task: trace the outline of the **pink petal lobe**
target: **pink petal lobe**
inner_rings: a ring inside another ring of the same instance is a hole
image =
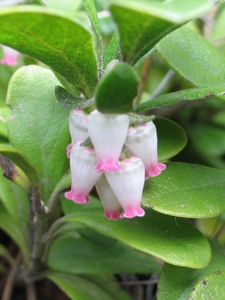
[[[121,215],[121,218],[133,218],[137,216],[139,217],[143,217],[145,215],[145,211],[139,206],[137,207],[127,207]]]
[[[90,203],[89,199],[88,198],[88,197],[81,193],[76,193],[72,188],[71,191],[65,193],[64,195],[68,200],[72,200],[74,202],[78,204],[83,204]]]
[[[116,210],[117,211],[105,211],[104,216],[108,218],[110,220],[116,220],[120,218],[120,212]]]

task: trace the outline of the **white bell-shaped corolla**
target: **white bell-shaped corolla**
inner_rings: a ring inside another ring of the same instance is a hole
[[[131,157],[121,161],[122,169],[118,170],[114,172],[105,172],[106,177],[109,184],[116,196],[119,202],[123,209],[123,214],[122,212],[121,217],[130,218],[137,216],[141,217],[145,215],[145,211],[140,207],[141,203],[142,195],[145,179],[145,168],[143,163],[141,159],[137,157]]]
[[[166,165],[158,162],[157,143],[157,136],[156,127],[152,121],[147,123],[139,125],[138,126],[129,128],[128,133],[125,144],[131,152],[142,160],[145,166],[145,177],[146,179],[152,176],[156,176],[160,174],[162,170],[166,169]]]
[[[19,53],[19,52],[11,48],[6,46],[2,46],[3,53],[3,57],[0,61],[1,64],[5,65],[16,66],[18,63],[18,59],[17,61]]]
[[[88,138],[87,123],[87,115],[80,109],[75,109],[77,110],[72,110],[69,115],[69,127],[71,138],[72,143],[67,146],[67,156],[70,157],[71,149],[72,149],[72,145],[76,144],[77,142],[82,140],[83,141]]]
[[[88,197],[89,192],[90,192],[99,178],[101,174],[95,171],[94,168],[97,162],[97,158],[95,152],[93,148],[79,146],[81,142],[77,142],[72,148],[70,158],[70,166],[72,179],[71,190],[64,194],[66,198],[75,202],[75,203],[82,204],[89,202]]]
[[[98,160],[98,163],[94,169],[100,172],[107,171],[115,171],[121,169],[121,167],[118,161],[125,141],[128,130],[129,123],[129,119],[128,115],[122,114],[103,114],[95,110],[88,117],[87,125],[88,129],[89,136],[95,149]]]
[[[95,186],[98,194],[103,206],[104,210],[104,214],[108,219],[115,220],[119,218],[120,216],[120,204],[117,199],[108,182],[105,176],[105,174],[102,174],[98,181],[96,182]]]

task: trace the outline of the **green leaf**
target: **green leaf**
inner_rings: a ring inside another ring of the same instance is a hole
[[[119,37],[117,32],[115,31],[111,39],[106,51],[104,62],[104,70],[110,62],[115,59],[116,59],[118,53],[119,41]]]
[[[141,124],[149,122],[154,120],[155,118],[154,116],[150,116],[140,115],[133,113],[129,113],[129,126],[137,126]]]
[[[191,101],[195,100],[206,99],[210,97],[219,96],[224,96],[225,94],[225,87],[224,83],[219,85],[213,86],[211,85],[208,87],[192,88],[179,91],[165,94],[159,96],[149,100],[135,107],[135,111],[142,111],[161,107],[174,104],[180,101]],[[224,99],[225,102],[225,96],[223,99]]]
[[[176,218],[168,216],[146,209],[146,216],[142,218],[126,219],[122,219],[115,221],[111,221],[104,217],[102,209],[86,209],[84,210],[64,217],[64,221],[79,223],[91,228],[102,234],[116,239],[123,242],[133,248],[154,256],[167,262],[175,265],[184,266],[192,268],[203,268],[208,264],[211,255],[210,251],[210,247],[205,237],[188,222],[181,218]]]
[[[38,172],[41,182],[41,199],[46,202],[53,191],[57,183],[69,167],[67,158],[65,152],[66,147],[70,141],[68,126],[68,111],[64,110],[55,99],[54,89],[58,82],[52,72],[44,68],[36,66],[29,66],[20,69],[15,73],[10,82],[8,94],[8,102],[13,110],[13,115],[7,121],[11,144],[25,154],[29,161]]]
[[[225,203],[224,199],[225,189],[225,170],[215,169],[198,165],[194,165],[183,163],[169,163],[166,170],[159,176],[146,181],[143,197],[143,206],[150,207],[157,211],[169,215],[190,218],[204,218],[216,216],[224,212],[225,212]]]
[[[98,64],[99,79],[102,75],[103,71],[103,42],[101,30],[99,21],[95,5],[94,0],[83,0],[83,2],[87,11],[89,17],[91,22],[92,28],[94,33],[95,41],[95,48]]]
[[[63,190],[68,187],[71,186],[71,173],[69,169],[62,177],[59,181],[55,187],[53,192],[49,200],[48,207],[50,211],[53,209],[53,205],[54,206],[57,199],[58,194]]]
[[[190,299],[189,296],[195,285],[205,277],[214,272],[225,270],[225,258],[224,247],[215,240],[211,240],[212,258],[209,264],[203,269],[199,270],[195,270],[187,268],[173,266],[168,264],[165,264],[162,272],[158,288],[159,290],[157,297],[158,300],[171,300],[171,296],[173,300]],[[212,297],[210,298],[200,297],[198,298],[193,298],[193,300],[202,299],[213,299]],[[224,296],[224,291],[220,294]],[[216,298],[215,299],[222,299],[224,298]]]
[[[55,239],[51,246],[48,258],[48,267],[51,269],[56,271],[76,274],[117,273],[159,273],[161,268],[160,264],[158,263],[150,256],[132,249],[125,245],[113,239],[104,236],[94,231],[85,229],[77,230],[74,236],[74,232],[70,232],[62,235]],[[60,259],[66,256],[66,260]]]
[[[93,97],[93,93],[97,80],[97,67],[93,44],[93,39],[91,35],[87,30],[77,23],[58,12],[44,7],[30,6],[15,6],[17,7],[2,9],[0,13],[1,32],[0,33],[0,42],[9,46],[25,54],[41,61],[63,76],[69,82],[76,86],[83,94],[89,98]]]
[[[213,7],[213,3],[205,0],[200,0],[196,2],[195,0],[187,1],[166,1],[162,2],[156,1],[124,1],[114,0],[110,7],[111,14],[115,20],[119,31],[121,43],[121,48],[123,60],[134,65],[155,46],[158,41],[170,32],[178,27],[183,23],[204,14]]]
[[[135,72],[128,64],[124,63],[118,63],[110,69],[102,78],[98,85],[96,90],[95,95],[96,106],[99,111],[103,113],[126,113],[132,110],[133,105],[133,101],[137,94],[138,79]]]
[[[39,5],[44,6],[46,5],[42,2],[44,1],[38,0],[25,0],[21,3],[24,5],[28,5],[26,4],[33,5]]]
[[[225,153],[225,142],[224,127],[220,126],[223,124],[219,124],[219,126],[215,126],[215,124],[210,124],[202,122],[200,124],[190,127],[189,134],[191,142],[196,152],[201,158],[201,160],[206,162],[209,165],[213,167],[221,168],[225,167],[225,162],[223,156]]]
[[[207,276],[196,285],[193,291],[190,295],[190,299],[194,300],[203,299],[215,299],[222,300],[224,299],[224,295],[225,275],[225,271],[217,271]]]
[[[185,78],[189,82],[196,86],[206,86],[217,85],[220,83],[224,83],[225,79],[225,58],[217,50],[217,49],[199,34],[186,27],[182,27],[165,37],[157,44],[156,48],[158,52],[171,68],[181,76]]]
[[[153,122],[156,126],[157,130],[158,142],[158,155],[159,161],[165,161],[169,159],[179,153],[185,146],[187,142],[187,138],[185,133],[183,129],[176,123],[168,119],[162,118],[155,118]]]
[[[28,261],[30,254],[30,245],[28,239],[28,234],[21,228],[21,224],[16,223],[12,216],[7,212],[0,200],[0,228],[8,234],[13,241],[17,244],[21,251],[23,255],[26,262],[28,262]]]
[[[66,295],[70,297],[70,299],[75,300],[112,300],[116,299],[106,292],[100,287],[94,283],[88,280],[81,277],[65,273],[60,273],[48,271],[45,275],[56,284],[58,285],[60,289],[64,291]],[[123,294],[123,298],[121,299],[127,300],[131,300],[129,296],[124,293]],[[107,281],[106,284],[107,286]]]
[[[56,86],[55,88],[55,92],[56,98],[63,108],[71,110],[76,109],[83,109],[92,105],[94,101],[93,99],[85,100],[76,97],[67,92],[65,89],[60,86]]]
[[[68,199],[64,198],[62,200],[62,207],[63,213],[67,215],[68,214],[75,213],[79,211],[83,212],[84,209],[97,208],[102,208],[102,204],[101,204],[100,200],[94,197],[91,194],[88,196],[91,202],[87,205],[75,205],[73,201],[68,201]],[[71,185],[71,182],[70,183]]]

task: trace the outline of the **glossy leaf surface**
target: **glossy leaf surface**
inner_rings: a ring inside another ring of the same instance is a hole
[[[64,220],[70,222],[77,222],[93,229],[105,235],[116,239],[123,242],[133,248],[157,257],[169,263],[176,265],[194,268],[203,268],[208,264],[211,254],[208,242],[202,234],[184,219],[171,217],[146,209],[146,216],[142,218],[135,218],[131,220],[125,219],[114,221],[109,220],[104,217],[102,209],[84,209],[84,210],[65,217]]]
[[[183,163],[169,163],[166,170],[163,171],[159,176],[146,181],[143,196],[143,205],[152,207],[156,211],[166,214],[180,217],[193,218],[203,218],[217,216],[225,211],[224,192],[225,194],[225,171],[204,166],[198,165],[194,165]]]

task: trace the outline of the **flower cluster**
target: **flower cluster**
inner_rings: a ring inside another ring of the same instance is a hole
[[[125,114],[102,114],[96,110],[87,116],[82,110],[75,110],[70,112],[69,122],[69,126],[72,142],[67,148],[67,155],[70,159],[70,163],[72,178],[71,190],[65,193],[66,198],[80,204],[89,203],[88,195],[94,186],[95,186],[105,211],[104,215],[110,219],[118,219],[119,217],[132,218],[136,216],[142,217],[145,213],[141,206],[141,200],[145,180],[151,176],[158,176],[166,167],[166,165],[158,162],[157,151],[157,135],[154,123],[150,122],[129,128],[129,117]],[[91,140],[93,147],[87,147],[80,144],[89,137]],[[122,206],[123,212],[119,213]]]
[[[17,59],[18,57],[19,52],[18,52],[15,50],[6,46],[2,46],[3,53],[3,57],[0,61],[1,64],[3,65],[7,65],[16,66],[18,63]]]

